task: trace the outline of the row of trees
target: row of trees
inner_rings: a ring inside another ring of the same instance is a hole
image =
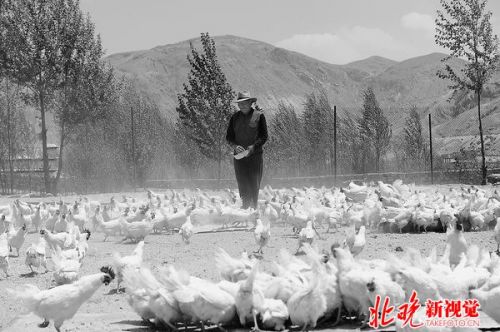
[[[36,141],[33,130],[26,119],[22,108],[23,104],[20,93],[20,86],[13,84],[8,80],[5,79],[0,82],[0,176],[0,189],[4,192],[13,190],[14,186],[13,178],[14,170],[14,159],[20,155],[28,157],[34,155],[36,148]],[[28,164],[23,167],[31,168],[29,159]]]
[[[62,173],[80,188],[110,190],[129,184],[142,184],[149,178],[213,176],[224,177],[231,171],[230,152],[224,138],[229,117],[235,109],[232,103],[235,95],[218,62],[215,44],[208,34],[201,35],[202,51],[197,50],[192,46],[187,58],[191,68],[187,81],[178,97],[178,121],[170,123],[161,114],[157,104],[134,87],[134,83],[115,76],[114,70],[101,60],[104,53],[100,39],[90,18],[82,13],[78,0],[5,0],[0,2],[0,136],[0,166],[11,173],[10,182],[12,187],[12,159],[30,152],[36,139],[21,111],[30,105],[39,112],[44,185],[46,192],[57,192]],[[409,108],[405,129],[400,137],[394,138],[392,129],[371,88],[362,91],[363,105],[359,112],[342,113],[337,120],[338,151],[333,151],[333,110],[325,92],[319,91],[306,95],[302,111],[282,102],[269,118],[270,140],[266,156],[270,173],[288,175],[315,175],[332,173],[334,152],[339,158],[338,166],[341,172],[362,172],[381,171],[387,159],[397,159],[405,169],[421,169],[427,167],[428,154],[419,115],[415,108]],[[469,62],[460,74],[448,65],[439,75],[452,81],[455,90],[471,89],[476,92],[480,120],[480,95],[498,60],[498,39],[491,33],[490,12],[485,12],[486,0],[441,0],[445,12],[438,12],[436,42],[452,51],[450,57],[465,57]],[[55,119],[59,140],[59,162],[56,174],[51,177],[47,149],[48,113]],[[483,162],[483,180],[486,174],[481,126],[479,121]]]
[[[429,160],[428,143],[425,139],[419,114],[414,106],[400,112],[407,114],[406,124],[403,131],[397,139],[392,139],[392,128],[377,101],[373,89],[369,88],[363,91],[364,100],[363,107],[359,112],[341,112],[337,119],[337,171],[345,174],[354,173],[378,172],[394,165],[393,161],[398,160],[396,166],[402,170],[425,170],[428,164],[424,161]],[[308,94],[305,99],[303,112],[299,112],[291,105],[281,102],[269,122],[270,140],[268,148],[269,167],[272,172],[281,176],[318,175],[334,174],[334,112],[324,90],[319,92]],[[390,165],[384,165],[384,160],[391,161]],[[393,152],[393,157],[389,156],[389,152]]]
[[[206,33],[201,35],[202,50],[197,50],[191,44],[191,53],[186,57],[191,67],[187,82],[183,87],[183,92],[178,95],[179,105],[177,109],[179,120],[176,127],[182,137],[186,137],[191,144],[192,160],[184,160],[186,164],[194,166],[194,156],[217,162],[217,177],[220,179],[224,161],[230,160],[228,146],[224,139],[228,121],[235,109],[232,103],[235,94],[228,82],[217,60],[215,41]],[[309,93],[305,98],[303,111],[299,112],[285,102],[280,102],[272,117],[266,112],[268,118],[270,137],[267,156],[272,173],[280,173],[284,175],[315,174],[332,174],[334,170],[334,112],[325,91]],[[339,133],[338,137],[340,162],[338,166],[343,172],[357,172],[380,171],[383,158],[389,150],[392,134],[392,129],[380,106],[372,89],[368,88],[363,93],[364,104],[360,116],[346,114],[338,122]],[[421,127],[408,129],[407,140],[418,140],[418,144],[408,143],[407,147],[423,149],[423,141]],[[412,150],[405,154],[409,160],[423,155]],[[198,155],[192,151],[197,149]]]
[[[443,69],[437,72],[438,76],[451,82],[450,87],[456,94],[468,90],[474,91],[477,102],[482,161],[482,183],[485,184],[487,175],[480,106],[481,96],[485,85],[492,76],[497,67],[500,56],[498,52],[498,37],[494,35],[490,20],[493,13],[486,10],[487,0],[441,0],[442,10],[437,11],[435,42],[439,45],[451,51],[445,62],[457,57],[466,60],[464,68],[454,68],[447,62]],[[220,177],[222,148],[220,124],[225,122],[233,94],[217,62],[214,44],[207,34],[201,36],[205,53],[201,55],[193,50],[192,57],[187,57],[192,68],[188,84],[184,86],[185,93],[179,95],[179,104],[178,111],[183,129],[198,146],[207,158],[217,159]],[[286,160],[293,163],[294,172],[300,172],[302,165],[300,157],[304,156],[310,165],[308,170],[314,173],[322,173],[332,162],[332,111],[324,92],[306,96],[303,115],[300,119],[292,108],[284,104],[279,104],[277,116],[270,125],[276,132],[276,138],[269,145],[274,148],[274,164],[279,160]],[[364,101],[361,118],[344,118],[344,138],[342,155],[353,162],[353,171],[374,169],[379,172],[383,157],[388,151],[392,135],[392,130],[377,101],[372,89],[368,89],[363,92]],[[412,109],[406,122],[406,127],[395,152],[404,166],[417,160],[420,167],[428,160],[418,113]],[[207,152],[207,145],[220,152],[214,156],[213,151]],[[205,138],[198,139],[200,134]]]
[[[45,191],[56,193],[62,175],[73,184],[73,188],[86,188],[100,186],[99,190],[108,190],[138,181],[143,182],[152,166],[151,160],[172,157],[171,137],[173,130],[160,113],[158,105],[145,95],[137,90],[132,82],[116,77],[112,68],[101,59],[104,54],[101,41],[90,18],[81,11],[78,0],[6,0],[0,2],[0,136],[0,165],[4,180],[9,169],[11,191],[13,184],[13,160],[40,157],[31,147],[35,144],[39,144],[43,161],[43,179]],[[51,175],[47,147],[47,132],[53,119],[55,123],[50,127],[58,138],[59,154],[57,171]],[[24,116],[30,106],[37,110],[41,128],[39,137],[34,137],[35,128],[30,128]],[[135,137],[131,139],[132,124]]]
[[[47,192],[56,192],[62,169],[63,156],[66,140],[75,127],[87,122],[95,121],[104,116],[108,99],[106,93],[112,76],[112,70],[101,61],[103,53],[101,42],[89,17],[84,15],[80,9],[78,0],[54,0],[42,1],[20,0],[4,0],[0,6],[0,77],[4,80],[20,87],[25,103],[33,106],[40,111],[43,166],[45,188]],[[47,151],[47,116],[48,112],[54,112],[60,132],[59,147],[60,151],[59,166],[56,177],[52,178],[49,173],[49,163]]]
[[[175,126],[179,137],[185,138],[187,143],[181,144],[181,150],[188,150],[192,153],[181,158],[182,163],[196,170],[196,165],[216,163],[218,173],[210,175],[219,178],[227,174],[222,174],[223,169],[229,170],[230,153],[224,138],[230,116],[235,109],[232,103],[235,94],[228,82],[217,60],[215,43],[208,34],[201,34],[201,50],[196,50],[192,44],[187,59],[191,67],[187,82],[183,87],[183,92],[178,95],[178,111],[179,119]],[[266,156],[269,173],[286,176],[334,174],[334,111],[325,91],[318,91],[305,95],[303,109],[299,110],[283,101],[279,103],[276,109],[266,113],[270,135]],[[360,112],[345,112],[337,119],[338,161],[337,169],[345,173],[377,172],[382,169],[384,159],[391,148],[403,160],[405,169],[422,169],[426,167],[425,160],[427,150],[418,113],[415,107],[408,111],[408,118],[405,130],[397,145],[391,144],[392,128],[377,100],[373,90],[369,88],[363,91],[363,104]]]

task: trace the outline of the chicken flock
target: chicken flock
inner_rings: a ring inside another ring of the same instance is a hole
[[[392,185],[381,182],[361,185],[351,183],[345,188],[306,188],[274,189],[267,185],[261,192],[258,209],[240,210],[241,202],[235,191],[169,190],[160,194],[147,189],[144,200],[123,196],[119,202],[114,197],[108,202],[93,201],[83,197],[69,205],[60,200],[31,204],[17,199],[12,204],[0,207],[0,267],[9,278],[9,258],[19,256],[29,230],[40,233],[38,241],[29,245],[25,251],[25,264],[34,275],[40,268],[49,273],[48,257],[55,286],[44,291],[30,284],[20,290],[8,290],[16,297],[22,300],[26,308],[44,320],[40,326],[47,326],[52,320],[57,331],[99,287],[116,279],[116,293],[124,291],[131,308],[145,321],[174,330],[183,325],[232,327],[241,326],[271,330],[283,330],[291,326],[298,326],[303,330],[324,326],[333,326],[355,319],[366,328],[376,296],[388,297],[395,307],[409,300],[413,290],[417,290],[420,303],[425,304],[426,300],[478,298],[484,312],[500,323],[500,209],[500,194],[492,187],[465,187],[433,192],[420,190],[396,180]],[[172,265],[151,268],[143,258],[146,237],[153,233],[178,234],[187,245],[196,237],[196,229],[213,224],[221,230],[239,226],[252,231],[257,246],[254,252],[232,257],[220,247],[215,252],[215,267],[221,279],[215,281],[190,276],[187,272]],[[417,232],[441,231],[448,244],[444,253],[437,253],[435,247],[427,257],[410,247],[401,258],[389,253],[385,258],[367,260],[358,258],[366,243],[366,232]],[[89,248],[89,238],[98,233],[105,242],[109,237],[137,243],[136,248],[126,257],[114,252],[113,259],[96,274],[81,276],[80,270]],[[271,240],[271,227],[287,227],[298,239],[296,253],[281,250],[277,261],[266,261],[264,250]],[[466,241],[463,232],[492,229],[497,245],[497,254]],[[344,241],[332,242],[330,251],[319,251],[313,242],[317,238],[327,237],[332,232],[342,232]]]

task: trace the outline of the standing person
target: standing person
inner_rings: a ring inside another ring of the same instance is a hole
[[[267,140],[268,137],[266,120],[264,114],[254,106],[257,98],[251,97],[249,92],[245,91],[239,93],[236,101],[239,109],[230,119],[227,131],[226,139],[233,148],[235,157],[234,162],[234,168],[240,196],[243,202],[242,208],[246,209],[250,207],[257,209],[258,197],[263,170],[263,151],[262,147]],[[238,159],[241,155],[247,154],[244,158]]]

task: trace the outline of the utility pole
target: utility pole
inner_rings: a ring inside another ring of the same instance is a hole
[[[338,184],[337,183],[337,116],[336,105],[334,105],[334,185]]]
[[[131,112],[131,132],[132,148],[132,152],[133,172],[133,182],[134,192],[136,189],[136,165],[135,148],[135,144],[134,125],[134,117],[133,110],[132,106],[130,110]]]
[[[429,112],[428,119],[429,132],[430,148],[430,158],[431,176],[431,184],[435,183],[434,182],[433,171],[433,158],[432,139],[432,130],[431,119],[431,115]]]

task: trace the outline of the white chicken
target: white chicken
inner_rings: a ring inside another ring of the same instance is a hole
[[[192,225],[190,216],[188,216],[185,223],[180,227],[179,232],[183,240],[186,244],[189,244],[190,243],[190,239],[193,234],[193,223]]]
[[[6,220],[6,216],[3,214],[1,214],[0,217],[0,233],[2,233],[6,232],[9,228],[10,222]]]
[[[345,240],[344,241],[343,248],[348,247],[353,256],[356,256],[360,254],[364,247],[366,243],[366,230],[365,226],[361,226],[357,234],[354,227],[351,228],[346,231],[347,235]]]
[[[41,229],[40,233],[48,245],[52,250],[56,250],[57,248],[64,249],[76,248],[76,242],[75,233],[60,232],[62,233],[53,233],[48,230]]]
[[[322,239],[318,232],[317,231],[314,225],[314,221],[312,220],[308,220],[305,228],[302,228],[299,234],[299,245],[296,253],[299,253],[304,243],[312,244],[315,237],[317,235],[319,239]]]
[[[105,234],[104,235],[103,241],[106,241],[109,236],[116,236],[122,234],[122,225],[124,221],[123,217],[117,217],[119,218],[112,219],[108,221],[104,221],[100,219],[97,219],[98,227],[98,231],[100,231]]]
[[[81,279],[74,283],[55,287],[47,290],[41,290],[36,286],[29,284],[25,285],[22,290],[14,291],[8,289],[8,291],[17,298],[23,301],[27,311],[32,312],[44,320],[39,327],[47,327],[50,320],[53,320],[55,328],[59,332],[63,323],[74,316],[82,304],[89,299],[102,284],[108,285],[115,276],[111,268],[101,268],[102,272],[82,277]]]
[[[370,301],[367,286],[367,284],[373,280],[375,271],[362,266],[355,261],[349,250],[337,247],[332,250],[336,258],[338,266],[338,281],[344,305],[348,312],[353,312],[361,316],[365,316],[362,322],[362,326],[365,326],[369,317],[369,311]]]
[[[345,210],[343,214],[344,223],[351,226],[353,225],[358,228],[363,225],[365,225],[365,212],[363,207],[361,206],[357,207],[353,204],[346,209]]]
[[[169,266],[167,270],[162,273],[161,278],[162,282],[173,295],[178,304],[182,314],[193,322],[201,322],[203,330],[205,322],[210,322],[217,325],[229,323],[233,319],[236,312],[235,303],[235,298],[228,293],[219,288],[216,284],[199,278],[191,277],[184,271],[177,271],[173,266]]]
[[[140,241],[131,255],[122,257],[121,258],[120,254],[115,252],[113,255],[114,256],[113,265],[116,274],[117,284],[116,292],[119,293],[120,291],[120,284],[123,279],[122,271],[126,268],[138,269],[141,267],[143,259],[144,241]]]
[[[67,221],[69,223],[74,223],[79,229],[81,232],[86,226],[86,225],[88,218],[87,214],[84,209],[80,210],[76,210],[74,209],[68,212]]]
[[[498,323],[500,323],[500,286],[495,287],[489,290],[474,289],[470,292],[472,297],[477,299],[481,305],[481,309]]]
[[[39,238],[38,244],[32,244],[26,251],[26,258],[25,263],[30,269],[32,273],[34,272],[33,267],[39,268],[44,267],[46,272],[48,272],[46,256],[46,243],[43,238]]]
[[[77,244],[77,248],[79,256],[79,261],[82,262],[83,258],[87,255],[88,247],[88,241],[90,238],[91,234],[90,230],[84,230],[84,232],[80,239]]]
[[[35,208],[35,212],[34,215],[31,216],[31,222],[37,233],[39,229],[42,224],[43,220],[41,213],[41,205],[39,205]]]
[[[462,223],[456,222],[456,228],[454,229],[450,226],[448,227],[447,234],[447,246],[449,246],[449,262],[452,266],[456,265],[460,262],[461,256],[467,252],[467,243],[465,238],[463,234],[463,228]]]
[[[500,217],[497,217],[496,220],[496,224],[494,230],[494,238],[497,243],[497,254],[500,254]]]
[[[228,253],[221,248],[219,248],[215,254],[215,264],[221,278],[228,281],[235,282],[247,279],[253,267],[256,263],[255,259],[251,260],[245,252],[242,253],[242,257],[239,259],[231,257]]]
[[[435,215],[435,211],[428,209],[421,205],[419,206],[417,205],[413,213],[412,220],[414,222],[414,226],[420,230],[420,228],[423,228],[426,233],[429,226],[433,226],[437,225],[437,220]]]
[[[365,185],[361,186],[357,185],[353,182],[349,183],[349,188],[346,189],[342,188],[341,191],[346,197],[348,199],[355,202],[360,202],[364,200],[367,196],[369,187]]]
[[[324,293],[321,292],[321,287],[318,274],[316,273],[317,267],[313,263],[313,273],[311,274],[311,278],[305,287],[292,295],[287,302],[287,306],[291,321],[295,325],[302,326],[302,331],[304,331],[308,328],[315,328],[318,320],[321,317],[325,314],[327,307],[326,299]]]
[[[9,275],[8,271],[9,269],[9,249],[8,242],[7,233],[4,233],[0,234],[0,267],[4,272],[7,278]]]
[[[307,223],[309,220],[313,220],[313,216],[308,213],[302,209],[298,209],[298,208],[290,204],[289,207],[289,212],[286,213],[286,223],[292,226],[293,231],[297,233],[298,232],[304,227],[306,227]]]
[[[166,219],[166,223],[165,224],[167,228],[171,230],[174,229],[178,229],[186,222],[188,217],[194,209],[196,207],[192,206],[190,206],[181,211],[175,210],[177,212],[171,213],[166,212],[168,211],[162,210],[162,214],[164,215]]]
[[[261,290],[257,288],[253,290],[253,306],[261,318],[263,325],[265,329],[271,329],[277,331],[285,330],[285,324],[289,317],[288,309],[286,305],[282,300],[278,299],[274,299],[264,298],[264,295]]]
[[[60,210],[56,210],[53,214],[46,219],[45,224],[45,228],[50,231],[53,232],[54,232],[55,225],[58,220],[60,216]]]
[[[122,242],[127,240],[131,240],[133,242],[143,241],[147,235],[151,233],[153,229],[153,223],[149,220],[145,219],[141,221],[127,222],[123,219],[121,219],[121,223],[123,235],[125,236]]]
[[[319,286],[322,293],[325,294],[327,307],[324,315],[321,319],[321,321],[331,319],[334,315],[336,311],[337,314],[334,325],[337,325],[340,319],[342,302],[338,280],[337,276],[338,270],[336,263],[334,261],[328,260],[325,264],[325,255],[319,253],[314,249],[308,245],[304,244],[303,249],[306,254],[306,258],[313,264],[316,264],[318,277],[321,281]]]
[[[378,275],[374,276],[372,280],[367,284],[368,292],[368,296],[372,305],[375,305],[377,296],[380,296],[381,299],[385,299],[387,296],[390,300],[390,305],[397,307],[404,303],[405,299],[405,292],[401,285],[389,278],[387,278],[387,275]]]
[[[71,250],[66,254],[58,247],[52,256],[52,260],[54,264],[54,270],[53,274],[56,285],[70,284],[78,280],[80,267],[81,267],[81,262],[79,259],[78,254],[76,250]]]
[[[263,214],[263,218],[268,220],[269,222],[273,224],[277,222],[279,219],[279,215],[278,210],[277,210],[271,205],[269,201],[266,201],[264,205]]]
[[[16,232],[12,232],[12,227],[11,229],[8,233],[8,242],[10,249],[11,252],[13,247],[14,248],[15,248],[17,252],[17,257],[19,257],[19,251],[22,246],[24,243],[27,232],[27,227],[24,223]]]
[[[178,303],[170,292],[157,280],[149,269],[144,267],[138,269],[127,267],[123,270],[123,279],[128,286],[126,291],[128,295],[127,301],[134,310],[143,320],[148,321],[154,317],[156,324],[161,323],[166,325],[175,330],[173,323],[182,320],[182,315],[179,310]]]
[[[246,228],[250,224],[254,225],[256,220],[259,216],[259,211],[252,208],[246,209],[239,209],[229,206],[217,206],[220,215],[223,223],[223,227],[227,227],[231,222],[233,226],[238,226],[244,224]]]
[[[14,202],[14,204],[17,208],[19,212],[23,214],[28,215],[32,214],[33,212],[29,204],[18,199],[17,198]]]
[[[262,255],[263,255],[263,247],[267,245],[271,237],[270,222],[269,220],[264,220],[264,223],[259,217],[256,221],[256,227],[254,231],[254,237],[256,242],[259,247],[259,249],[255,252]]]

